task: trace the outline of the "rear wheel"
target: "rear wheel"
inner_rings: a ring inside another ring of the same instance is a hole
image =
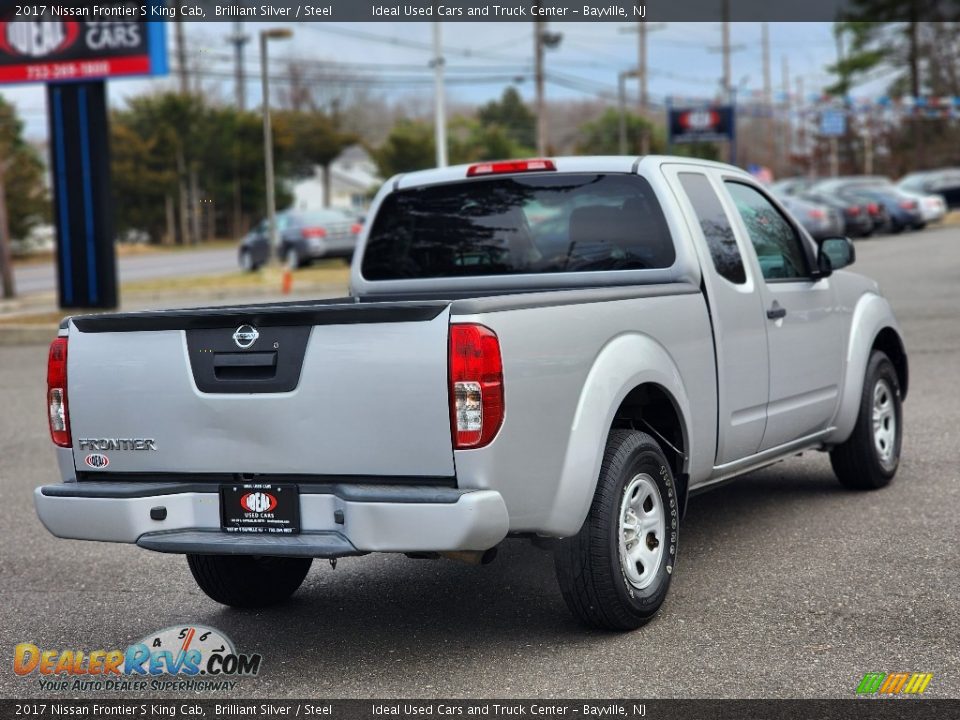
[[[234,555],[196,555],[188,554],[187,558],[190,569],[196,582],[203,592],[216,602],[237,608],[253,608],[266,607],[286,600],[300,587],[311,566],[312,558],[296,558]]]
[[[838,479],[847,488],[861,490],[877,489],[886,486],[893,478],[898,468],[902,439],[902,410],[900,386],[896,370],[886,354],[877,350],[872,353],[868,364],[861,396],[859,412],[854,431],[847,441],[833,449],[830,454],[831,464]]]
[[[240,267],[243,272],[254,272],[258,267],[253,258],[252,251],[245,249],[240,252]]]
[[[584,524],[575,536],[560,540],[555,549],[555,563],[558,581],[565,601],[574,615],[586,625],[609,630],[633,630],[652,620],[667,595],[676,558],[679,523],[678,502],[672,472],[660,447],[652,437],[644,433],[626,430],[612,430],[609,436],[593,503]]]
[[[289,247],[285,253],[285,266],[291,270],[298,269],[302,263],[299,253],[295,247]]]

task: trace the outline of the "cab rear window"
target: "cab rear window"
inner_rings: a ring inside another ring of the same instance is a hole
[[[381,280],[666,268],[675,262],[675,250],[663,214],[648,182],[639,176],[622,174],[557,174],[553,173],[474,180],[398,191],[386,196],[372,225],[360,269],[366,280]]]

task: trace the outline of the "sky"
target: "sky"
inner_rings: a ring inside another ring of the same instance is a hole
[[[432,23],[311,23],[274,23],[292,28],[292,39],[270,44],[271,58],[345,63],[362,72],[376,72],[378,81],[370,91],[390,98],[419,96],[428,100],[432,97]],[[498,96],[511,81],[525,99],[532,99],[533,23],[500,23],[461,22],[441,24],[448,79],[447,98],[451,104],[481,103]],[[617,74],[637,65],[637,36],[635,23],[551,23],[549,31],[563,33],[559,47],[546,52],[546,69],[558,79],[547,84],[547,99],[590,99],[597,92],[616,93]],[[650,102],[659,102],[664,96],[707,98],[716,95],[722,73],[720,23],[670,23],[648,26],[648,61]],[[782,92],[783,61],[787,60],[793,94],[798,76],[803,78],[805,94],[818,91],[831,81],[824,67],[835,60],[836,50],[830,23],[769,23],[772,92]],[[232,23],[185,23],[187,45],[194,57],[199,57],[204,67],[222,69],[224,76],[204,81],[216,85],[226,100],[234,96],[228,39],[233,31]],[[743,93],[763,89],[761,23],[731,23],[732,81]],[[47,135],[45,90],[41,85],[13,86],[0,86],[0,93],[18,106],[30,139],[43,140]],[[108,87],[112,105],[122,105],[125,98],[159,87],[175,87],[174,78],[113,80]],[[246,45],[248,108],[260,105],[259,52],[256,41]],[[254,37],[266,24],[244,22],[244,32]],[[637,97],[636,81],[628,84],[628,94]],[[168,36],[172,63],[172,31]]]

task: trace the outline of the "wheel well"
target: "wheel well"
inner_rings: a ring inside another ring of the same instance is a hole
[[[649,383],[634,388],[624,399],[615,413],[612,429],[632,429],[647,432],[658,440],[670,464],[676,483],[682,511],[686,504],[687,484],[687,476],[685,472],[685,464],[687,453],[685,433],[682,418],[671,395],[659,385]]]
[[[897,373],[902,398],[906,398],[909,378],[907,356],[901,339],[895,330],[887,326],[881,330],[874,341],[872,349],[883,351],[890,359]]]

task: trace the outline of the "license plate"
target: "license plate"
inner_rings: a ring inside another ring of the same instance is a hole
[[[234,483],[221,486],[221,518],[222,528],[225,532],[241,533],[296,534],[300,532],[300,515],[298,486],[291,484]]]

